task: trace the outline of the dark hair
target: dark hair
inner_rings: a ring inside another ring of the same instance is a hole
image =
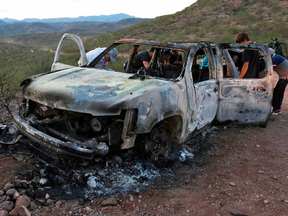
[[[242,32],[241,32],[237,34],[235,38],[235,42],[237,43],[241,43],[242,42],[246,39],[248,41],[250,41],[249,37],[246,33]]]
[[[149,51],[152,52],[154,52],[154,49],[156,48],[152,47],[151,47]]]
[[[163,51],[164,55],[170,55],[171,53],[169,49],[164,49]]]

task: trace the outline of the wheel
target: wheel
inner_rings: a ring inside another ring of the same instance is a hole
[[[150,162],[155,162],[159,160],[159,158],[167,159],[171,150],[171,138],[169,132],[167,128],[164,124],[160,124],[160,125],[155,126],[149,134],[145,137],[144,142],[141,147],[142,149],[142,154],[145,159]]]

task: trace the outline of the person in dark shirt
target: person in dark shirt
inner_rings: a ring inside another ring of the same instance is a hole
[[[241,70],[239,78],[259,78],[260,66],[260,59],[259,52],[256,50],[249,50],[245,49],[243,53],[242,58],[243,65]],[[253,44],[246,33],[242,32],[241,32],[236,35],[235,42],[239,44]]]
[[[131,62],[129,67],[134,68],[132,69],[138,71],[141,67],[148,68],[149,68],[149,61],[150,61],[152,57],[154,52],[154,48],[153,47],[148,51],[144,51],[137,54],[136,54],[134,58]]]
[[[183,64],[182,59],[182,55],[179,54],[178,50],[172,50],[170,60],[170,64],[173,66],[182,67]]]

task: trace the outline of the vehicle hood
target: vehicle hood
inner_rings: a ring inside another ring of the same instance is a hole
[[[138,101],[140,95],[150,90],[158,88],[171,82],[164,80],[153,78],[146,78],[143,82],[139,79],[128,79],[134,74],[129,74],[112,71],[104,69],[88,68],[82,68],[76,67],[40,76],[32,79],[32,81],[27,83],[23,89],[24,97],[44,105],[55,108],[79,112],[89,113],[93,115],[114,115],[119,114],[124,107],[127,100],[131,105],[131,101],[137,98]]]

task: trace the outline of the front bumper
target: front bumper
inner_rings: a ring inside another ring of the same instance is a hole
[[[26,136],[30,138],[41,145],[42,146],[54,151],[57,153],[61,154],[78,158],[87,159],[93,159],[94,151],[94,149],[90,149],[83,147],[85,143],[76,144],[76,143],[69,142],[65,142],[61,140],[57,139],[38,130],[31,126],[26,122],[22,120],[19,116],[14,116],[15,124],[16,122],[16,127]]]

